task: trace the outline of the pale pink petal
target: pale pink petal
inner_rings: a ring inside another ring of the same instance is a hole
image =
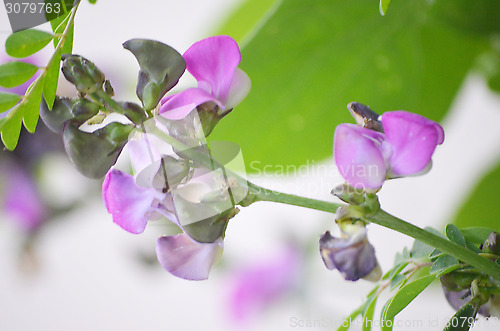
[[[222,252],[223,242],[221,238],[213,243],[199,243],[190,238],[187,234],[182,233],[177,235],[160,237],[157,241],[156,251],[159,262],[168,272],[178,277],[189,280],[204,280],[208,278],[212,265],[218,255]]]
[[[128,232],[136,234],[144,232],[150,214],[154,211],[153,204],[155,200],[163,198],[165,195],[158,192],[153,189],[139,186],[135,184],[133,176],[112,168],[106,175],[103,184],[102,194],[104,202],[108,212],[112,214],[113,221]]]
[[[140,173],[152,164],[161,159],[161,156],[158,150],[152,145],[150,141],[151,135],[144,135],[138,139],[132,139],[126,144],[130,156],[131,162],[133,166],[136,173]]]
[[[381,187],[385,179],[386,171],[385,153],[383,144],[384,134],[352,124],[340,124],[336,129],[334,139],[334,154],[336,163],[340,173],[352,187],[375,190]]]
[[[194,109],[198,106],[206,102],[212,101],[217,103],[219,107],[223,107],[221,103],[213,96],[209,93],[202,89],[198,88],[189,88],[179,93],[169,96],[167,100],[162,105],[159,112],[162,116],[168,119],[173,120],[177,120],[181,119],[185,117]]]
[[[224,104],[226,103],[231,84],[233,77],[234,71],[240,62],[241,55],[238,45],[234,39],[228,36],[215,36],[200,41],[194,44],[185,52],[183,56],[186,62],[187,69],[197,80],[200,88],[205,90],[214,96]]]
[[[249,77],[245,72],[238,68],[236,68],[230,88],[225,106],[227,109],[231,109],[237,106],[248,94],[251,88],[251,81]]]
[[[430,162],[436,146],[444,141],[444,131],[440,125],[420,115],[403,111],[385,112],[381,118],[387,142],[392,146],[393,153],[390,159],[390,171],[391,175],[402,176],[412,175],[420,172],[426,168]]]

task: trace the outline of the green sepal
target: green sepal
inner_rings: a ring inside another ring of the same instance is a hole
[[[176,85],[179,79],[185,71],[186,65],[182,56],[174,49],[167,45],[157,41],[145,39],[132,39],[124,43],[123,47],[133,53],[139,64],[140,68],[136,92],[146,111],[154,109],[166,92]]]
[[[114,165],[124,146],[127,141],[126,138],[134,127],[115,122],[111,123],[104,127],[91,133],[83,132],[73,123],[69,121],[65,125],[63,131],[63,140],[66,151],[70,159],[78,170],[84,175],[88,177],[97,179],[103,177],[113,164]]]

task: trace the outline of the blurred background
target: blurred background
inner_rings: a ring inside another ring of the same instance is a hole
[[[497,1],[481,0],[470,6],[469,1],[393,1],[385,17],[379,14],[377,0],[297,0],[125,1],[99,1],[94,5],[82,0],[76,19],[73,52],[92,60],[111,80],[118,100],[138,101],[135,92],[138,68],[135,58],[120,45],[130,38],[156,39],[184,52],[193,42],[221,32],[233,36],[242,46],[242,69],[248,73],[254,85],[247,99],[218,125],[210,139],[233,141],[241,145],[250,179],[262,186],[300,195],[333,201],[330,189],[343,182],[332,160],[333,129],[342,122],[352,122],[345,106],[351,101],[363,102],[379,113],[403,108],[441,122],[446,132],[445,143],[437,148],[430,174],[386,182],[379,196],[384,210],[415,224],[440,229],[451,221],[462,227],[484,225],[499,230],[500,124],[500,9]],[[160,267],[153,252],[161,229],[153,224],[140,236],[129,234],[114,224],[100,197],[101,181],[86,179],[75,170],[63,152],[60,137],[47,131],[40,122],[35,135],[23,134],[15,152],[0,152],[0,193],[3,209],[0,214],[0,330],[140,330],[244,330],[335,329],[352,310],[359,306],[373,285],[365,281],[347,282],[336,272],[325,269],[318,251],[318,237],[327,230],[337,233],[333,215],[282,205],[261,202],[244,209],[229,224],[222,261],[212,269],[209,281],[193,282],[175,278]],[[396,318],[395,330],[441,330],[453,313],[437,285],[422,294]],[[383,270],[391,268],[395,253],[412,244],[411,239],[371,224],[368,234]],[[0,7],[0,62],[9,61],[3,46],[11,31],[5,9]],[[43,67],[53,50],[51,45],[27,60]],[[498,330],[500,321],[480,319],[475,330]],[[58,94],[70,95],[74,92],[61,75]],[[178,88],[194,85],[195,80],[183,77]],[[36,28],[51,31],[47,23]]]

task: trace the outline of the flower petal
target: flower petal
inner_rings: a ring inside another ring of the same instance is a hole
[[[444,132],[442,127],[438,124],[420,115],[403,111],[394,111],[384,113],[381,119],[386,137],[387,142],[392,146],[393,151],[390,160],[391,175],[400,176],[404,176],[416,174],[425,169],[429,165],[433,153],[437,145],[443,143],[444,139]]]
[[[222,105],[216,98],[206,91],[200,88],[189,88],[179,93],[169,96],[167,100],[163,102],[159,112],[162,116],[168,119],[173,120],[177,120],[181,119],[185,117],[194,109],[198,106],[206,102],[213,101],[219,105],[219,107],[223,107]]]
[[[223,243],[221,237],[213,243],[197,243],[184,233],[179,235],[159,237],[157,241],[156,251],[158,259],[163,268],[172,274],[178,277],[189,280],[204,280],[208,278],[212,265],[218,255],[222,253]]]
[[[224,104],[226,103],[231,84],[233,79],[234,71],[240,62],[241,55],[238,45],[234,39],[228,36],[215,36],[200,41],[194,44],[185,52],[183,56],[186,62],[187,69],[197,80],[200,88],[205,90],[214,96]]]
[[[26,230],[29,231],[36,229],[43,221],[47,215],[47,209],[41,200],[36,187],[33,177],[18,164],[8,163],[8,165],[0,171],[4,174],[5,186],[2,206],[5,212],[13,217],[16,223]]]
[[[135,184],[133,176],[116,169],[111,169],[106,175],[104,180],[102,193],[104,202],[108,212],[112,214],[114,222],[127,231],[135,234],[142,233],[145,229],[149,216],[154,210],[152,206],[155,199],[162,199],[166,195],[152,189],[139,186]]]
[[[378,132],[355,125],[351,124],[340,124],[336,129],[334,139],[334,155],[337,166],[341,174],[352,187],[375,190],[381,187],[385,179],[386,171],[385,153],[384,135]]]
[[[251,87],[251,81],[249,77],[242,69],[236,68],[234,72],[233,80],[232,81],[228,95],[227,100],[225,105],[227,109],[231,109],[235,107],[240,104],[250,91]]]

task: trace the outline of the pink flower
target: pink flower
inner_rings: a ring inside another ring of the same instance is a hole
[[[442,144],[444,140],[444,131],[439,124],[420,115],[403,111],[385,112],[381,117],[384,133],[379,132],[352,124],[342,124],[337,127],[334,138],[334,151],[336,164],[341,174],[351,186],[363,188],[368,191],[377,191],[386,179],[420,174],[429,170],[431,166],[431,159],[437,145]]]
[[[198,87],[188,89],[179,93],[165,97],[161,102],[160,115],[172,120],[183,118],[192,110],[202,104],[213,101],[226,114],[243,100],[249,92],[251,85],[248,75],[237,67],[241,58],[239,47],[234,39],[228,36],[215,36],[200,41],[192,45],[183,55],[187,70],[197,79]]]
[[[229,298],[230,312],[232,316],[236,321],[243,322],[262,310],[268,308],[271,304],[292,291],[294,287],[298,285],[300,279],[303,262],[303,256],[296,247],[289,246],[283,248],[277,253],[254,265],[249,266],[239,271],[235,276],[229,287]]]

